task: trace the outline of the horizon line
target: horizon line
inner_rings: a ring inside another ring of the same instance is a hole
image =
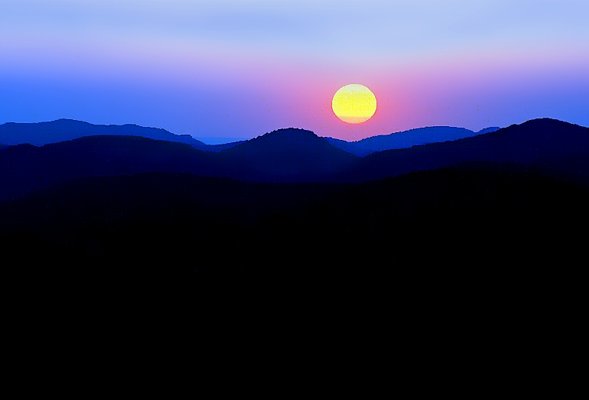
[[[0,123],[0,126],[12,124],[28,125],[52,123],[63,121],[67,121],[87,124],[95,126],[116,127],[132,126],[149,129],[163,130],[171,134],[178,136],[189,136],[208,145],[216,145],[232,143],[243,141],[251,140],[269,133],[282,130],[293,129],[299,129],[309,131],[322,138],[330,138],[350,142],[355,142],[370,138],[382,136],[387,136],[409,132],[417,130],[432,128],[449,128],[464,129],[476,133],[492,128],[497,128],[502,129],[513,125],[517,125],[536,120],[555,120],[585,127],[587,126],[552,117],[536,117],[516,123],[503,126],[499,125],[490,125],[479,130],[475,130],[461,126],[445,125],[429,125],[417,127],[394,131],[387,133],[381,133],[367,136],[363,138],[354,140],[346,139],[328,135],[324,136],[319,135],[314,130],[310,129],[291,126],[274,129],[260,134],[249,137],[231,136],[198,136],[194,134],[184,133],[177,133],[168,129],[155,126],[150,126],[133,123],[111,124],[113,123],[96,123],[74,118],[59,118],[52,120],[29,122],[24,122],[8,121]]]

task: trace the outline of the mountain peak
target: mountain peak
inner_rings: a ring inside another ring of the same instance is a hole
[[[285,128],[270,132],[247,141],[229,150],[240,148],[242,149],[255,148],[257,152],[262,149],[274,152],[278,151],[285,152],[290,152],[303,149],[308,149],[315,146],[326,147],[333,149],[325,139],[319,137],[313,132],[308,130],[296,128]]]
[[[318,136],[313,132],[305,129],[297,128],[283,128],[265,134],[257,137],[256,139],[267,138],[284,138],[288,137],[293,138],[311,138],[318,139]]]
[[[557,119],[549,118],[539,118],[535,119],[529,120],[521,124],[515,125],[518,126],[532,128],[536,128],[540,127],[545,128],[555,127],[574,126],[580,126],[571,123],[562,121]]]
[[[90,124],[87,122],[78,120],[67,118],[58,118],[57,120],[49,121],[50,122],[72,122],[77,123]]]
[[[261,147],[271,149],[275,151],[280,149],[285,151],[297,149],[324,143],[328,145],[326,141],[318,136],[313,132],[308,130],[296,128],[285,128],[270,132],[247,141],[236,147],[248,147],[253,146],[257,148]]]
[[[30,124],[40,126],[45,125],[50,125],[69,128],[74,127],[83,127],[94,126],[91,123],[83,121],[72,119],[65,118],[61,118],[56,120],[45,122],[41,122]]]
[[[263,177],[270,180],[283,181],[300,180],[311,181],[330,174],[350,164],[356,157],[330,145],[326,139],[318,137],[315,133],[304,129],[288,128],[274,131],[250,140],[222,152],[223,157],[236,165],[240,165],[244,168],[249,169],[248,173],[250,177]]]

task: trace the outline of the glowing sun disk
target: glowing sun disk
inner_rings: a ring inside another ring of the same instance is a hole
[[[341,120],[347,123],[354,124],[359,124],[370,120],[375,114],[377,107],[377,102],[376,97],[372,91],[364,85],[358,84],[350,84],[339,89],[335,94],[332,101],[332,108],[336,116]]]

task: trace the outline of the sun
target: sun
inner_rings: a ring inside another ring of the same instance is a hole
[[[359,84],[349,84],[339,89],[335,94],[332,101],[332,107],[335,114],[341,121],[351,124],[361,124],[371,119],[375,114],[377,107],[377,99],[373,92],[366,86]]]

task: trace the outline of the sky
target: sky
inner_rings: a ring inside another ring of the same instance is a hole
[[[0,122],[37,122],[69,117],[94,123],[120,124],[129,123],[158,127],[214,142],[223,138],[250,138],[285,126],[311,129],[318,134],[352,140],[424,126],[451,125],[477,130],[490,126],[505,126],[538,117],[553,117],[589,127],[589,1],[583,0],[217,0],[0,0]],[[356,82],[367,86],[377,95],[378,109],[373,119],[361,125],[348,125],[336,118],[331,109],[331,97],[340,87]]]

